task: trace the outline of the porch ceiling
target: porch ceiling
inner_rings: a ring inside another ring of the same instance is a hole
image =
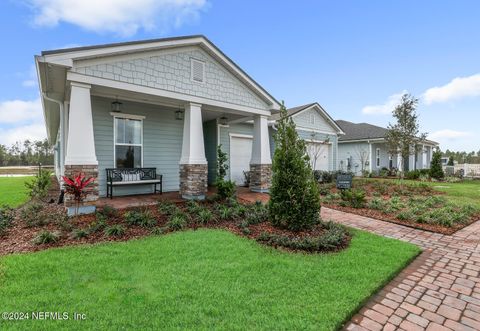
[[[98,96],[112,99],[112,101],[117,99],[120,101],[128,101],[142,103],[152,104],[167,107],[173,109],[179,109],[183,110],[187,102],[183,100],[174,99],[136,92],[116,89],[103,86],[92,85],[91,92],[91,96]],[[224,116],[230,121],[238,120],[247,116],[251,116],[251,114],[235,110],[210,106],[211,105],[202,105],[202,118],[203,122],[218,118]]]

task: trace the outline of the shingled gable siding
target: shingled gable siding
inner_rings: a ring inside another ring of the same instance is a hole
[[[330,123],[321,115],[320,115],[318,111],[314,109],[310,109],[299,113],[293,116],[294,121],[298,127],[313,129],[320,131],[329,132],[333,134],[336,132],[332,127]],[[311,117],[312,113],[314,116],[314,123],[311,123]]]
[[[190,47],[172,51],[158,51],[141,54],[136,58],[129,56],[124,56],[117,59],[113,58],[105,59],[101,64],[77,63],[73,69],[77,73],[124,82],[181,93],[189,95],[265,110],[269,108],[267,104],[225,68],[205,52],[197,47]],[[191,76],[191,59],[195,59],[205,63],[205,83],[193,82]]]
[[[146,116],[143,122],[143,167],[157,167],[157,172],[164,175],[164,191],[179,191],[179,162],[181,153],[182,141],[183,121],[175,120],[174,110],[168,109],[153,105],[129,102],[123,102],[122,113]],[[98,168],[99,172],[98,180],[100,196],[106,196],[106,179],[105,168],[114,167],[113,122],[113,117],[110,113],[110,99],[92,97],[92,103],[93,119],[96,153],[99,164]],[[114,189],[114,195],[149,193],[154,191],[149,185],[130,186]]]

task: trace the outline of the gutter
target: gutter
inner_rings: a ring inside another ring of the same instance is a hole
[[[60,164],[60,175],[63,176],[64,174],[64,165],[65,147],[64,143],[65,131],[64,123],[65,117],[64,106],[63,101],[58,100],[47,96],[48,95],[44,92],[43,91],[42,95],[45,99],[54,103],[58,104],[59,108],[60,122],[60,141],[59,158],[61,163]],[[60,181],[63,182],[62,178]]]

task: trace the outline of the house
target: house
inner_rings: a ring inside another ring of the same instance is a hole
[[[343,134],[342,130],[324,109],[321,105],[315,102],[287,109],[287,116],[291,117],[296,126],[297,131],[300,137],[306,141],[307,145],[307,152],[310,158],[311,167],[315,170],[320,170],[331,171],[336,170],[336,164],[338,136]],[[249,169],[249,161],[251,156],[254,128],[250,120],[242,122],[234,121],[228,125],[214,124],[206,123],[205,127],[208,131],[209,128],[218,129],[219,135],[217,142],[206,147],[208,152],[208,149],[217,144],[221,144],[223,149],[229,156],[230,162],[229,177],[238,185],[242,185],[245,180],[245,174]],[[276,130],[276,124],[280,119],[280,113],[276,113],[268,118],[270,150],[272,158],[275,147],[273,136]],[[209,163],[214,167],[216,163],[215,154],[213,150],[206,154],[210,156]],[[215,177],[209,178],[209,182],[213,183]],[[215,171],[210,171],[209,173],[214,177]]]
[[[204,199],[208,183],[213,183],[216,171],[216,147],[219,143],[227,151],[230,161],[230,178],[241,185],[244,171],[250,171],[250,190],[263,192],[269,189],[271,174],[271,157],[274,146],[272,139],[280,103],[204,36],[197,35],[45,51],[35,59],[48,138],[55,146],[55,172],[59,179],[80,173],[97,178],[95,185],[89,188],[81,212],[93,212],[97,198],[107,196],[106,168],[152,168],[163,175],[163,191],[178,191],[185,199]],[[315,167],[333,170],[336,166],[337,136],[343,132],[318,103],[307,105],[290,109],[288,113],[296,122],[302,136],[309,139],[310,153],[317,157]],[[122,185],[114,187],[115,195],[152,193],[152,185]],[[66,205],[71,211],[73,202],[66,199]],[[140,177],[134,177],[133,183],[139,182]],[[115,180],[124,181],[123,174]]]
[[[354,123],[343,120],[337,120],[336,122],[342,129],[345,134],[339,138],[338,145],[338,169],[352,171],[357,175],[361,175],[362,171],[377,172],[383,168],[392,169],[397,169],[401,171],[406,171],[418,169],[426,169],[430,167],[433,151],[438,147],[438,143],[430,140],[424,141],[418,153],[414,155],[410,155],[409,159],[402,161],[401,155],[391,155],[389,151],[385,140],[387,129],[367,123]]]

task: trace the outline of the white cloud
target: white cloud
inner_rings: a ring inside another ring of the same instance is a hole
[[[362,113],[365,114],[372,115],[376,115],[391,114],[394,109],[400,102],[401,98],[404,94],[409,92],[405,91],[403,91],[389,96],[384,104],[374,105],[369,105],[362,108]]]
[[[443,129],[445,130],[440,130],[429,134],[428,139],[435,140],[444,141],[459,140],[457,139],[467,138],[472,136],[472,132],[462,131],[458,131],[447,129]]]
[[[207,7],[207,0],[89,0],[28,0],[35,13],[34,23],[38,26],[55,26],[61,21],[73,24],[88,30],[98,32],[112,32],[119,35],[126,36],[134,35],[138,30],[166,32],[171,26],[176,28],[187,22],[191,22],[198,19],[201,11]]]
[[[0,102],[0,124],[11,124],[28,122],[41,120],[43,115],[42,110],[41,101],[39,97],[38,99],[30,101],[20,100],[12,100]]]
[[[426,104],[446,102],[451,100],[458,99],[465,97],[469,97],[480,96],[480,73],[471,76],[465,77],[459,77],[455,78],[445,85],[438,87],[434,87],[429,89],[423,94],[423,98]]]
[[[42,140],[46,138],[46,131],[44,123],[34,123],[29,125],[19,126],[5,130],[0,128],[0,144],[3,144],[9,146],[13,144],[18,141],[22,141],[26,139],[35,140]]]

